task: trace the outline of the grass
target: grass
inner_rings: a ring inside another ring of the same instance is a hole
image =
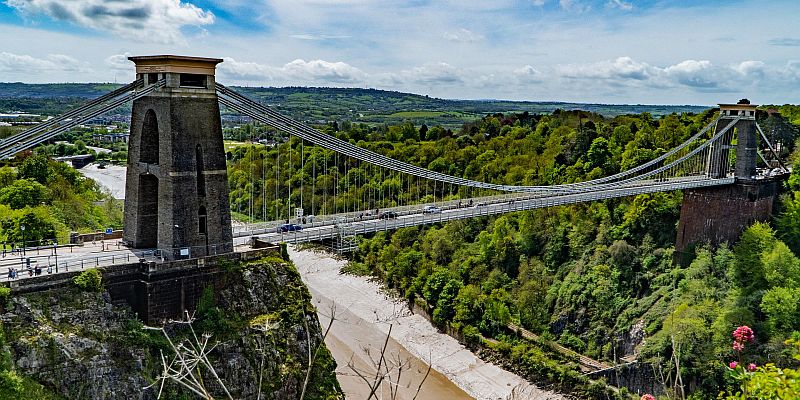
[[[396,112],[389,115],[389,117],[404,118],[433,118],[441,116],[448,113],[437,111],[402,111],[400,112]]]
[[[226,152],[234,150],[236,148],[248,144],[244,142],[243,142],[228,140],[224,140],[224,149]]]

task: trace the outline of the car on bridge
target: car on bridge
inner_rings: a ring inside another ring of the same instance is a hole
[[[423,208],[423,214],[432,214],[441,213],[442,209],[434,205],[428,205]]]
[[[295,231],[300,231],[304,228],[300,225],[296,224],[282,224],[276,229],[276,233],[281,233]]]
[[[391,211],[386,211],[379,214],[379,218],[382,219],[396,219],[400,216],[397,212]]]

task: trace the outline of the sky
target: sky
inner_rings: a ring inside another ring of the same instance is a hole
[[[402,91],[442,98],[649,104],[701,104],[730,103],[746,97],[756,104],[800,104],[800,0],[751,1],[627,0],[121,0],[0,0],[0,82],[131,82],[134,78],[133,64],[126,59],[132,55],[174,54],[224,58],[217,71],[217,81],[228,85],[359,87]]]

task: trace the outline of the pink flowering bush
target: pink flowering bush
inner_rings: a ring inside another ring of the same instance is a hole
[[[653,395],[649,394],[645,394],[641,396],[640,400],[655,400],[655,397]]]
[[[733,367],[739,365],[735,362],[731,362],[729,374],[737,382],[738,390],[720,393],[719,399],[732,400],[777,399],[800,399],[800,369],[780,368],[770,363],[760,366],[753,363],[748,364],[746,369]],[[795,351],[794,358],[800,362],[800,340],[787,340],[786,344],[794,347]]]
[[[746,326],[740,326],[733,331],[732,335],[734,338],[734,342],[737,343],[737,342],[742,344],[751,343],[755,340],[754,334],[751,328],[745,325]]]
[[[739,361],[741,362],[741,354],[744,350],[746,344],[751,343],[755,341],[755,336],[753,331],[749,326],[743,325],[745,326],[740,326],[735,329],[732,334],[734,341],[732,346],[733,350],[737,352]],[[736,369],[737,362],[731,362],[728,366],[732,369]]]

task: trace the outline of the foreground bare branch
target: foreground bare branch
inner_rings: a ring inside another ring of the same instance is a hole
[[[159,387],[158,398],[162,396],[164,386],[167,381],[173,381],[204,399],[211,400],[215,398],[206,387],[202,377],[202,369],[207,370],[222,389],[229,400],[234,400],[225,384],[218,375],[208,358],[208,354],[212,352],[215,346],[210,345],[211,334],[203,334],[199,338],[191,325],[195,320],[194,316],[186,312],[186,321],[170,321],[170,324],[188,325],[192,337],[176,344],[164,328],[149,327],[145,326],[143,329],[159,331],[163,334],[174,354],[168,362],[162,351],[160,355],[162,360],[162,373],[156,378],[156,382],[145,388],[152,388],[158,383]]]

